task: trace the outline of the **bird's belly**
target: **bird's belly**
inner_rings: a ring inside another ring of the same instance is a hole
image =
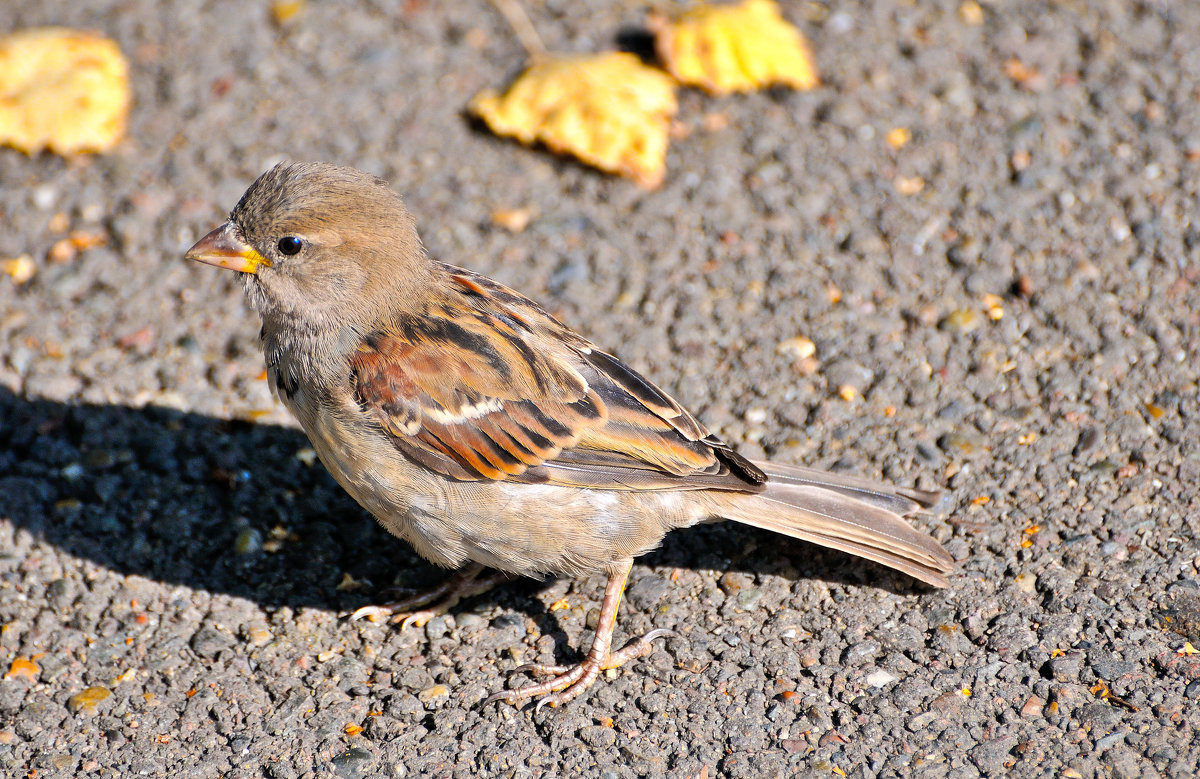
[[[448,479],[407,459],[382,435],[370,430],[350,435],[351,426],[365,424],[342,415],[304,413],[314,405],[293,400],[287,403],[300,422],[322,462],[343,488],[390,532],[409,542],[421,556],[440,566],[457,568],[469,561],[523,575],[587,573],[612,569],[616,562],[654,548],[669,529],[698,521],[693,505],[682,494],[590,490],[570,487],[489,481],[462,482]]]
[[[615,569],[620,561],[641,554],[655,547],[670,528],[691,523],[680,520],[682,504],[677,495],[663,494],[661,502],[648,495],[545,485],[532,485],[501,482],[456,483],[454,489],[439,494],[418,496],[409,508],[406,520],[412,533],[424,535],[430,543],[443,542],[449,530],[464,558],[498,569],[526,575],[553,573],[574,575]]]

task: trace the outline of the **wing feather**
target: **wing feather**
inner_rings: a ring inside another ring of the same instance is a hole
[[[506,479],[619,489],[711,488],[758,492],[765,480],[761,470],[712,435],[665,392],[611,355],[600,351],[521,295],[472,272],[446,266],[450,300],[417,316],[409,316],[365,337],[350,361],[356,401],[382,428],[401,452],[432,469],[457,480]]]

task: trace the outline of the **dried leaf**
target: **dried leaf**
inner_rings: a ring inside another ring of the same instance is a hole
[[[48,27],[24,30],[0,39],[0,142],[31,154],[47,149],[62,154],[109,151],[124,134],[130,99],[127,62],[116,43],[96,34],[62,28]]]
[[[783,19],[774,0],[746,0],[738,5],[702,5],[683,14],[670,23],[652,19],[651,26],[655,28],[656,50],[671,74],[682,84],[698,86],[712,94],[751,91],[773,85],[783,85],[802,90],[812,89],[820,83],[809,46],[799,31]]]
[[[514,137],[527,146],[540,141],[553,151],[572,154],[592,166],[631,178],[649,189],[660,184],[664,175],[669,123],[677,109],[673,81],[662,72],[644,65],[636,56],[621,51],[593,55],[552,57],[527,69],[503,94],[487,89],[474,96],[467,109],[486,123],[498,135]]]

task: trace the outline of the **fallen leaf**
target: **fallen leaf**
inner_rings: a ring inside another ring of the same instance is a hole
[[[27,29],[0,39],[0,142],[31,154],[47,149],[63,155],[111,150],[124,134],[130,98],[127,61],[115,42],[92,33],[55,27]]]
[[[669,22],[661,17],[651,17],[650,24],[655,34],[656,50],[669,72],[682,84],[699,87],[713,94],[751,91],[773,85],[781,85],[803,90],[812,89],[820,83],[809,45],[797,29],[784,20],[774,0],[746,0],[739,5],[703,5],[688,11]]]
[[[539,142],[556,152],[571,154],[599,169],[632,178],[643,187],[655,188],[664,178],[669,124],[677,109],[673,83],[667,75],[643,64],[636,56],[623,52],[609,52],[600,54],[551,56],[527,69],[502,93],[490,89],[480,92],[469,102],[468,111],[482,119],[497,135],[513,137],[528,146]]]

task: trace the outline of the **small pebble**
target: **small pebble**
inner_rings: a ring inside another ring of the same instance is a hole
[[[883,669],[879,669],[866,676],[866,683],[872,687],[881,688],[897,680],[898,677]]]
[[[235,553],[239,555],[247,555],[259,552],[262,548],[263,544],[263,540],[261,532],[254,528],[244,528],[238,535],[235,540],[233,548]]]
[[[441,698],[449,697],[449,688],[443,684],[438,684],[420,691],[417,695],[418,700],[427,705],[432,702]]]
[[[984,322],[984,317],[977,311],[973,309],[957,309],[946,316],[938,324],[939,329],[954,335],[961,335],[970,333],[978,329]]]
[[[102,686],[95,686],[86,689],[70,697],[67,702],[68,709],[73,713],[78,715],[89,716],[96,714],[102,704],[109,700],[112,694],[110,690]]]

